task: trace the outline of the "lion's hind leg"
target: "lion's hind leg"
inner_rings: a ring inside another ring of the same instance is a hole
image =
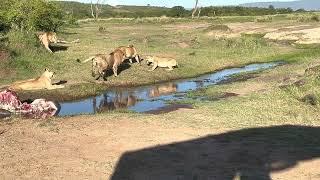
[[[174,70],[173,69],[173,67],[172,66],[168,66],[168,69],[165,70],[170,71]]]
[[[53,53],[53,52],[49,47],[49,43],[45,43],[44,45],[47,50],[51,53]]]
[[[117,73],[118,67],[119,66],[115,65],[113,67],[113,72],[115,77],[119,76],[118,75]]]

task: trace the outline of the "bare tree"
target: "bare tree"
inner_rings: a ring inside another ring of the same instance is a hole
[[[192,17],[193,19],[198,8],[198,0],[196,0],[196,3],[192,13]]]
[[[201,14],[202,7],[199,7],[199,9],[197,17],[200,18],[200,14]]]
[[[100,3],[100,0],[97,0],[96,4],[94,6],[91,0],[91,14],[94,19],[98,19],[99,17],[99,15],[102,11],[103,2],[105,1],[102,0]]]

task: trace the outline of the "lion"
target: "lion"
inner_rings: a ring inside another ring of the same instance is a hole
[[[40,41],[45,47],[49,52],[53,53],[51,49],[49,47],[50,43],[58,43],[58,41],[57,36],[55,32],[40,32],[37,34]]]
[[[132,45],[128,45],[130,46],[121,46],[116,49],[120,49],[125,55],[125,59],[129,59],[129,60],[132,65],[133,62],[132,61],[133,57],[137,62],[138,63],[140,64],[140,58],[138,54],[137,55],[137,51],[136,48]]]
[[[125,58],[124,52],[116,48],[116,50],[109,54],[98,54],[87,59],[81,62],[81,63],[85,63],[91,60],[92,60],[92,76],[94,77],[99,76],[95,79],[98,80],[102,77],[105,81],[105,75],[107,70],[112,68],[113,70],[114,76],[117,77],[118,75],[117,71],[119,66],[122,64]]]
[[[18,81],[9,86],[9,89],[14,90],[38,90],[45,89],[49,90],[56,89],[64,88],[64,86],[62,85],[53,85],[52,82],[52,78],[53,78],[55,73],[46,68],[43,74],[39,77],[38,78],[21,81]]]
[[[147,56],[146,59],[147,64],[148,64],[152,63],[153,65],[152,69],[148,71],[153,71],[158,67],[168,67],[167,71],[168,70],[173,70],[173,67],[177,67],[178,65],[177,61],[173,58],[165,57],[149,56]]]

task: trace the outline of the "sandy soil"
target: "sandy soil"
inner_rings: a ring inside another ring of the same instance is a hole
[[[271,40],[280,41],[291,41],[296,44],[320,44],[320,27],[313,25],[298,25],[294,26],[282,24],[276,25],[261,24],[252,22],[248,22],[246,23],[233,23],[227,24],[231,30],[230,32],[212,31],[206,33],[208,36],[218,38],[232,38],[239,37],[243,34],[265,34],[264,38]],[[205,24],[201,25],[203,26],[198,26],[198,28],[206,28]]]
[[[187,140],[197,140],[209,135],[219,139],[222,133],[228,133],[230,129],[200,129],[173,125],[169,125],[162,122],[167,121],[163,116],[159,115],[156,121],[140,120],[136,120],[131,117],[114,120],[101,116],[85,116],[62,119],[58,119],[47,121],[25,120],[20,120],[12,122],[2,122],[0,126],[0,140],[1,144],[0,159],[0,179],[15,179],[19,178],[24,179],[42,179],[46,178],[53,179],[110,179],[114,171],[119,171],[122,167],[121,163],[117,164],[124,153],[145,151],[145,148],[153,148],[157,146],[173,143],[173,146],[168,146],[170,152],[184,153],[184,149],[192,160],[192,155],[198,156],[197,152],[204,149],[209,149],[215,154],[208,154],[218,159],[222,156],[225,159],[229,159],[239,155],[242,145],[251,146],[240,141],[234,144],[224,140],[210,141],[210,147],[204,148],[207,142],[204,141],[204,147],[199,142],[189,147],[188,143],[179,150],[180,143]],[[286,167],[278,171],[272,172],[271,177],[274,179],[319,179],[320,175],[318,169],[320,162],[320,158],[307,158],[303,157],[301,161],[288,165],[287,162],[279,161],[269,166],[277,166],[277,163]],[[143,174],[147,174],[154,169],[154,164],[158,169],[164,159],[170,161],[170,155],[165,150],[151,151],[156,152],[155,157],[160,154],[162,158],[157,160],[152,159],[140,164],[136,164],[128,163],[126,170],[140,165],[145,168]],[[223,160],[218,168],[221,170],[216,177],[225,177],[223,171],[228,175],[228,168],[233,168],[229,161],[227,165]],[[167,177],[167,179],[176,179],[177,175],[164,172],[160,177]],[[210,173],[212,167],[208,165],[208,167],[202,167],[202,174]],[[181,109],[177,114],[191,111],[196,114],[196,110],[185,110]],[[176,169],[173,173],[181,172],[179,176],[186,177],[186,174]],[[132,179],[148,179],[143,176],[136,176]],[[246,157],[243,153],[241,158],[247,159],[249,165],[250,157]],[[169,165],[176,163],[176,158],[181,157],[177,155]],[[233,177],[240,177],[241,173],[234,173]],[[150,167],[143,166],[144,163],[151,163]],[[233,163],[238,167],[238,160]],[[113,179],[127,179],[121,178],[113,177]],[[180,158],[186,160],[184,156]],[[164,165],[162,170],[166,170]],[[259,159],[264,157],[255,157]],[[176,143],[178,147],[174,147]],[[216,155],[219,151],[220,155]],[[184,166],[189,162],[185,162]]]

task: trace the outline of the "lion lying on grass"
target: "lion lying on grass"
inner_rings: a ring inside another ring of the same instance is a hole
[[[66,41],[62,40],[58,40],[57,36],[55,32],[38,32],[37,35],[39,40],[45,47],[49,52],[53,53],[51,49],[49,47],[51,42],[52,43],[77,43],[81,40],[77,39],[71,42]]]
[[[96,80],[100,79],[101,76],[105,81],[105,75],[107,70],[112,68],[112,69],[115,76],[116,78],[118,75],[117,70],[118,72],[118,68],[125,59],[125,54],[120,49],[116,49],[115,51],[109,54],[98,54],[87,59],[81,62],[81,63],[85,63],[91,60],[92,60],[92,76],[97,78],[96,79]]]
[[[44,73],[39,77],[38,78],[21,81],[16,82],[9,86],[9,89],[14,90],[36,90],[47,89],[49,90],[63,88],[65,87],[62,85],[53,85],[52,83],[52,79],[55,73],[50,71],[47,69],[45,69]]]

